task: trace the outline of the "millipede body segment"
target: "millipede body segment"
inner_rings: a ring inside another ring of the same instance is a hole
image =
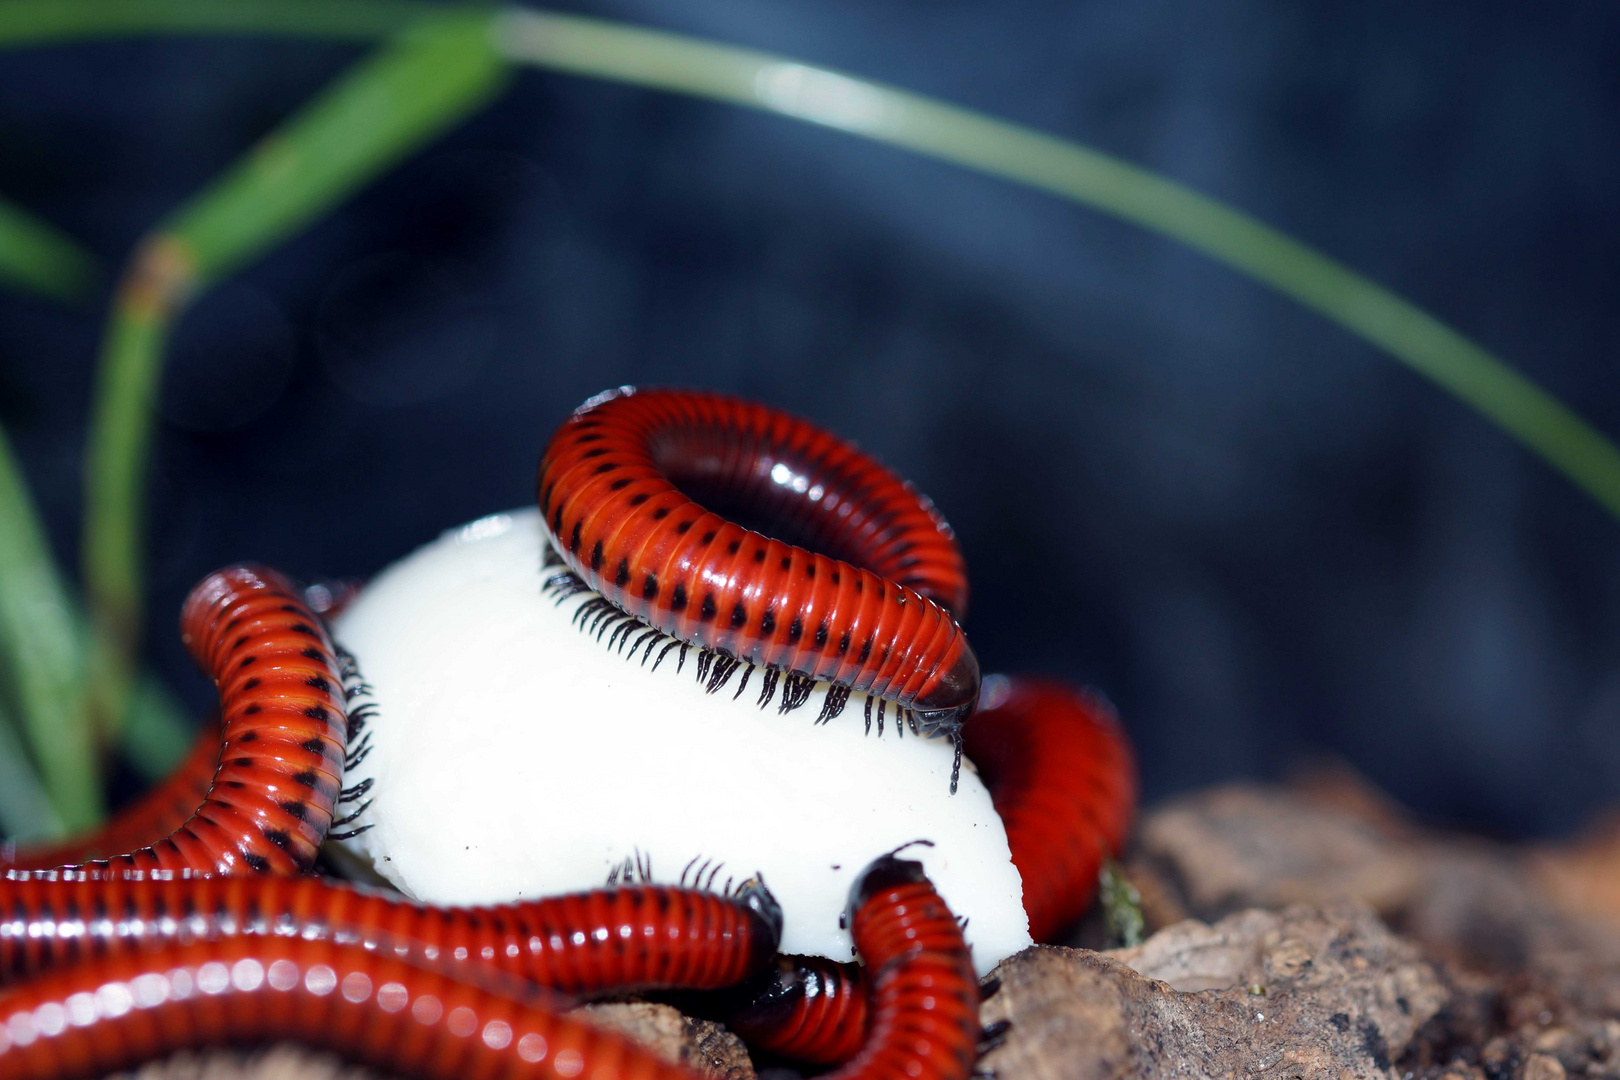
[[[992,701],[963,730],[965,750],[978,767],[1005,827],[1012,859],[1022,878],[1031,936],[1038,942],[1049,941],[1083,914],[1093,898],[1102,861],[1120,853],[1129,832],[1136,799],[1136,774],[1133,753],[1112,708],[1103,700],[1054,679],[1012,677],[997,685]]]
[[[343,681],[335,650],[323,626],[291,583],[276,570],[241,564],[208,575],[189,595],[182,610],[182,638],[196,663],[214,680],[219,690],[222,747],[215,775],[204,801],[184,824],[154,844],[108,860],[112,867],[146,870],[189,870],[208,873],[299,873],[309,869],[328,831],[340,793],[348,734]]]
[[[404,943],[430,960],[473,964],[575,996],[665,988],[703,989],[733,986],[761,968],[775,952],[781,928],[781,910],[761,884],[749,881],[729,898],[693,889],[652,886],[613,889],[486,907],[427,907],[379,892],[311,877],[262,876],[215,878],[77,871],[11,872],[0,880],[0,983],[71,962],[146,949],[166,942],[271,935],[350,941],[378,949]]]
[[[483,988],[469,973],[416,964],[389,953],[331,941],[269,936],[231,938],[111,954],[56,970],[0,993],[0,1080],[86,1080],[184,1048],[289,1039],[334,1050],[387,1071],[414,1076],[479,1080],[524,1076],[596,1080],[694,1080],[695,1073],[662,1062],[617,1037],[549,1011],[544,998],[529,999]]]
[[[952,532],[930,502],[903,480],[852,446],[796,417],[738,399],[697,392],[628,389],[590,401],[561,426],[542,457],[537,487],[540,510],[560,554],[588,586],[654,629],[738,660],[872,694],[914,711],[925,733],[954,734],[975,705],[979,688],[979,665],[956,620],[966,606],[966,572]],[[738,516],[766,523],[771,536],[730,518]]]
[[[824,957],[781,955],[756,982],[754,1000],[724,1018],[726,1025],[753,1047],[809,1064],[836,1065],[854,1058],[865,1041],[868,1016],[868,987],[858,964],[836,962]]]
[[[928,880],[920,863],[887,855],[867,866],[851,890],[850,925],[869,980],[869,1018],[861,1050],[848,1062],[827,1076],[833,1080],[967,1080],[976,1061],[979,1036],[979,989],[970,952],[957,920]]]

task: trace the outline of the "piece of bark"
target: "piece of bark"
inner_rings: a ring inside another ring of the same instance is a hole
[[[754,1080],[754,1073],[748,1053],[742,1040],[717,1023],[688,1017],[671,1006],[646,1002],[589,1004],[572,1013],[598,1027],[616,1032],[639,1044],[664,1061],[684,1066],[716,1080]]]
[[[1386,805],[1372,794],[1356,799],[1345,791],[1350,782],[1341,776],[1329,787],[1298,789],[1256,785],[1233,785],[1200,792],[1165,805],[1146,816],[1130,871],[1157,900],[1157,908],[1208,920],[1247,906],[1275,908],[1291,903],[1323,903],[1342,895],[1366,901],[1394,926],[1448,962],[1505,973],[1533,973],[1565,981],[1594,1008],[1620,1008],[1620,982],[1602,973],[1620,970],[1620,934],[1579,915],[1540,882],[1552,874],[1546,852],[1433,833],[1394,820]]]
[[[1362,898],[1441,966],[1451,996],[1445,1009],[1420,1032],[1399,1067],[1425,1080],[1462,1077],[1482,1068],[1486,1080],[1550,1080],[1559,1066],[1567,1076],[1620,1077],[1620,900],[1616,900],[1620,830],[1612,825],[1570,845],[1517,847],[1421,829],[1345,770],[1293,787],[1238,785],[1195,793],[1147,814],[1129,871],[1162,910],[1212,918],[1243,905],[1275,907],[1293,901],[1320,902],[1345,893]]]
[[[1190,916],[1208,920],[1248,907],[1276,908],[1292,903],[1320,903],[1339,897],[1356,897],[1385,912],[1399,906],[1418,888],[1424,873],[1416,854],[1375,826],[1336,807],[1323,806],[1285,789],[1229,784],[1173,801],[1146,815],[1139,830],[1137,862],[1132,866],[1176,893]]]
[[[294,1044],[281,1044],[257,1051],[217,1050],[186,1051],[147,1064],[130,1072],[114,1074],[107,1080],[381,1080],[380,1074],[345,1062],[329,1052],[313,1050]]]
[[[1290,1077],[1324,1080],[1385,1076],[1414,1035],[1445,1004],[1447,988],[1414,947],[1393,935],[1365,905],[1341,901],[1322,908],[1296,906],[1280,913],[1248,910],[1215,924],[1185,923],[1164,930],[1139,947],[1103,954],[1039,945],[1003,963],[996,971],[1002,986],[983,1007],[982,1022],[1010,1021],[1005,1041],[980,1063],[1002,1080],[1107,1080],[1111,1078]]]

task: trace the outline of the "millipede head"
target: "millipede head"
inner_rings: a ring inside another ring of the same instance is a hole
[[[894,852],[877,858],[859,873],[851,887],[847,912],[851,924],[856,913],[874,896],[888,889],[907,884],[924,883],[928,881],[922,862],[898,858]]]
[[[761,875],[757,874],[742,882],[733,895],[733,899],[755,915],[768,932],[760,935],[756,950],[759,954],[757,958],[761,965],[776,953],[784,926],[784,915],[780,904],[766,886]]]
[[[974,652],[964,643],[952,666],[910,705],[923,735],[954,736],[972,715],[978,706],[981,684],[980,668]]]
[[[740,1003],[729,1011],[728,1024],[737,1028],[778,1028],[788,1019],[805,993],[806,972],[791,956],[777,956],[762,971],[742,984],[732,995]]]

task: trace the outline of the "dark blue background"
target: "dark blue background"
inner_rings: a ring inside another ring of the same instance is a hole
[[[150,655],[194,705],[209,697],[175,640],[174,615],[189,584],[215,565],[252,556],[304,575],[368,575],[454,523],[528,501],[539,447],[566,411],[600,388],[633,381],[714,386],[797,410],[864,444],[931,493],[961,534],[976,590],[967,628],[990,669],[1053,671],[1095,683],[1117,701],[1140,747],[1148,795],[1281,770],[1310,753],[1340,753],[1429,817],[1513,835],[1571,828],[1615,795],[1620,766],[1620,525],[1483,421],[1359,341],[1197,255],[1081,208],[824,130],[707,103],[529,72],[495,105],[200,302],[181,325],[164,385],[152,491]],[[573,9],[667,26],[851,70],[1078,139],[1191,184],[1337,256],[1494,349],[1610,433],[1620,433],[1615,361],[1620,332],[1620,9],[1602,4],[998,3],[891,0],[624,0]],[[0,190],[79,236],[116,266],[136,238],[359,55],[356,49],[309,42],[166,39],[0,53]],[[106,297],[82,311],[0,294],[0,418],[16,440],[64,561],[74,562],[92,365]]]

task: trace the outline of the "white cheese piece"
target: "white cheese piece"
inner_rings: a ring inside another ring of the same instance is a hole
[[[337,621],[334,637],[356,656],[376,709],[362,736],[371,747],[344,780],[350,786],[370,781],[369,805],[352,825],[366,830],[344,844],[410,896],[443,905],[500,902],[600,887],[614,867],[639,859],[658,883],[690,882],[702,866],[702,884],[716,889],[760,872],[786,913],[781,951],[850,959],[853,944],[839,923],[853,878],[870,860],[914,839],[934,842],[906,849],[904,857],[919,860],[955,914],[969,918],[967,932],[980,973],[1030,944],[1019,876],[988,793],[968,762],[956,795],[949,794],[952,744],[900,732],[891,706],[881,735],[866,732],[865,695],[855,694],[838,717],[817,725],[828,685],[817,684],[802,707],[780,714],[784,679],[766,707],[758,704],[766,673],[755,669],[742,687],[743,665],[713,694],[696,680],[699,649],[631,648],[644,626],[614,640],[611,626],[582,630],[573,619],[591,591],[560,601],[542,593],[545,532],[537,511],[487,517],[448,534],[381,574]]]

